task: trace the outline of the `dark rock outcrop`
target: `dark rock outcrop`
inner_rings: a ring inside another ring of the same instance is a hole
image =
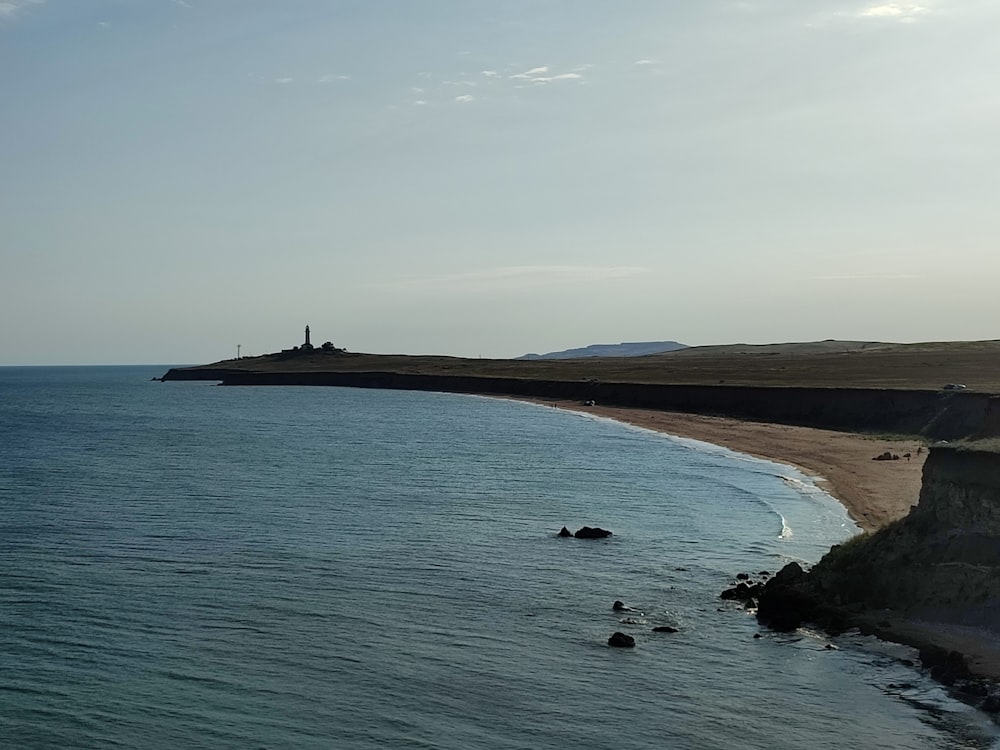
[[[793,631],[804,623],[817,618],[817,608],[815,594],[804,584],[805,572],[797,562],[791,562],[783,568],[763,586],[758,599],[757,619],[762,624],[776,631]]]
[[[755,581],[750,573],[742,572],[736,575],[736,583],[731,587],[721,592],[720,597],[725,600],[737,601],[741,602],[748,608],[752,608],[756,606],[756,599],[761,595],[765,581],[764,577],[759,581]]]
[[[984,712],[995,714],[1000,713],[1000,694],[996,694],[992,695],[989,695],[983,702],[980,707]]]
[[[736,600],[745,602],[758,597],[763,587],[762,584],[756,583],[749,584],[742,581],[735,586],[725,590],[720,594],[720,598],[727,600]]]
[[[920,660],[924,667],[929,669],[932,677],[943,684],[949,686],[954,685],[959,679],[968,679],[970,675],[965,658],[962,654],[956,651],[952,651],[933,645],[924,645],[919,652]]]
[[[558,533],[558,537],[571,537],[574,535],[564,525]]]
[[[619,632],[615,632],[608,638],[608,645],[613,647],[630,648],[635,647],[635,640],[632,636]]]
[[[582,539],[602,539],[613,535],[611,531],[603,529],[599,527],[589,527],[585,526],[575,532],[574,537]]]

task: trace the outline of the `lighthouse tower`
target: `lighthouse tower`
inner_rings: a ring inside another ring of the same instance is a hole
[[[305,330],[305,341],[302,347],[304,349],[312,349],[313,347],[310,341],[310,329],[308,325],[306,325]]]

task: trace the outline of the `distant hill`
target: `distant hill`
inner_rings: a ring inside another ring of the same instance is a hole
[[[684,356],[708,356],[749,355],[778,356],[798,356],[862,352],[888,351],[904,346],[912,348],[917,346],[883,342],[838,340],[829,339],[824,341],[763,344],[732,344],[685,347]]]
[[[530,353],[517,358],[521,360],[554,359],[570,359],[594,357],[635,357],[674,351],[689,348],[685,345],[674,341],[663,341],[659,342],[625,342],[617,344],[595,344],[580,348],[571,349],[543,354]]]

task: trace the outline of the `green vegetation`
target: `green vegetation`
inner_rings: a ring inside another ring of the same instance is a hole
[[[977,440],[968,439],[954,442],[950,444],[951,448],[958,451],[971,451],[995,453],[1000,453],[1000,438],[994,437]]]

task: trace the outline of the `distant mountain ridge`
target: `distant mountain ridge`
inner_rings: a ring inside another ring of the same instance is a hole
[[[662,341],[660,342],[625,342],[617,344],[595,344],[584,347],[540,354],[528,353],[516,359],[522,360],[551,359],[569,359],[593,357],[635,357],[674,351],[688,348],[688,346],[674,341]]]

